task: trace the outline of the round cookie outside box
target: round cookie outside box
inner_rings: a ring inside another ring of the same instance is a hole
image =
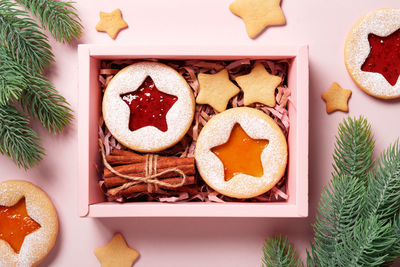
[[[372,11],[364,16],[353,26],[348,35],[346,40],[344,54],[346,67],[350,75],[359,88],[367,93],[375,97],[385,99],[400,98],[400,79],[398,79],[400,72],[400,66],[398,63],[400,59],[400,9],[386,8]]]

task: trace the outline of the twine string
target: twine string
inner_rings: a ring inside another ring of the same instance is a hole
[[[157,169],[158,155],[150,154],[146,154],[146,160],[144,168],[144,176],[132,176],[123,174],[114,169],[107,161],[103,142],[99,138],[99,144],[102,156],[104,166],[111,172],[116,175],[129,181],[120,186],[116,194],[130,187],[141,183],[145,183],[149,186],[150,185],[159,186],[167,188],[175,188],[182,187],[186,182],[187,176],[183,171],[178,168],[174,167],[167,169],[157,174]],[[179,183],[173,184],[167,183],[160,180],[158,178],[168,173],[172,173],[173,172],[177,173],[182,179]]]

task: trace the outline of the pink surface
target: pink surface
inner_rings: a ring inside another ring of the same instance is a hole
[[[60,233],[55,248],[41,266],[99,266],[93,252],[95,248],[108,242],[115,231],[120,231],[131,246],[140,251],[141,257],[135,266],[243,266],[260,266],[262,243],[267,236],[278,233],[287,234],[304,258],[312,232],[310,223],[314,222],[316,206],[322,188],[330,178],[333,144],[338,122],[347,115],[339,112],[327,115],[320,95],[334,80],[354,92],[350,100],[350,116],[364,115],[368,117],[377,140],[376,145],[376,155],[400,135],[400,125],[395,117],[400,107],[400,101],[384,101],[368,96],[355,86],[348,75],[343,62],[343,44],[349,29],[362,15],[376,8],[389,7],[400,7],[398,0],[353,0],[350,7],[349,1],[329,1],[311,0],[291,1],[283,0],[282,6],[287,19],[287,26],[270,28],[254,41],[247,37],[242,21],[229,12],[228,7],[231,0],[198,0],[194,1],[172,0],[124,1],[120,0],[108,1],[81,0],[76,4],[86,30],[81,40],[70,46],[52,43],[57,61],[48,72],[51,79],[76,111],[78,102],[77,82],[78,76],[76,43],[155,45],[174,44],[200,45],[231,45],[264,44],[273,45],[282,44],[291,45],[308,43],[310,47],[310,210],[309,219],[203,218],[115,218],[101,219],[79,218],[77,214],[77,172],[78,161],[77,120],[61,135],[52,137],[35,122],[34,127],[41,135],[48,154],[45,160],[34,169],[26,172],[18,169],[5,157],[0,157],[1,180],[12,179],[26,179],[42,187],[52,198],[59,213],[60,221]],[[116,41],[111,40],[106,34],[94,31],[99,11],[110,11],[118,7],[121,9],[129,28],[121,32]]]
[[[144,46],[134,45],[115,45],[83,44],[78,46],[79,68],[79,102],[77,115],[78,123],[79,162],[78,169],[79,215],[93,217],[140,217],[144,216],[153,217],[306,217],[308,213],[308,125],[309,111],[308,107],[309,81],[308,46],[303,46],[229,45],[217,47],[210,45],[198,45],[194,47],[185,45]],[[99,159],[98,137],[99,107],[101,107],[101,96],[98,83],[99,61],[106,59],[133,59],[142,58],[177,59],[234,60],[246,58],[255,59],[289,59],[289,66],[288,85],[292,93],[291,100],[288,105],[290,125],[288,140],[289,159],[287,169],[287,188],[288,200],[278,203],[227,203],[223,205],[212,203],[132,203],[128,204],[112,203],[106,203],[97,183],[100,175],[96,166],[101,166]]]

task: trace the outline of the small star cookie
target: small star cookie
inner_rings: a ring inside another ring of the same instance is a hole
[[[348,101],[352,93],[352,91],[351,90],[343,89],[338,83],[334,82],[329,89],[321,95],[321,97],[326,103],[326,112],[329,114],[335,111],[340,110],[346,112],[348,112]]]
[[[113,39],[115,39],[120,31],[128,27],[128,24],[122,19],[122,15],[120,9],[116,9],[110,13],[100,12],[100,20],[96,26],[96,30],[98,31],[105,32]]]
[[[280,83],[282,82],[282,78],[278,76],[275,76],[269,73],[268,72],[261,63],[257,63],[249,74],[236,77],[235,80],[240,86],[244,93],[244,105],[249,105],[253,103],[261,103],[270,107],[274,107],[276,103],[275,96],[275,90]]]
[[[101,267],[112,267],[116,266],[121,267],[131,267],[135,260],[138,258],[139,254],[137,251],[127,246],[125,241],[121,234],[117,233],[108,244],[102,247],[95,249],[94,253],[101,264]]]
[[[232,13],[242,18],[245,24],[247,32],[250,38],[254,38],[268,26],[273,25],[282,25],[286,23],[285,17],[280,6],[280,0],[236,0],[229,7]]]
[[[233,96],[237,95],[240,91],[238,87],[229,80],[228,70],[224,69],[219,72],[215,74],[207,74],[201,73],[197,76],[200,84],[200,90],[198,95],[196,98],[196,104],[208,104],[212,107],[219,112],[226,110],[227,105],[229,101]]]

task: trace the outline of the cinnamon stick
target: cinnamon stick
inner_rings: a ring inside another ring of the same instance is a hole
[[[104,182],[105,187],[110,188],[120,186],[128,182],[131,182],[127,179],[126,179],[116,176],[112,177],[106,178],[105,177]],[[168,178],[162,179],[162,181],[171,184],[176,184],[180,182],[181,182],[182,178],[180,177],[171,177],[173,178]],[[194,176],[187,176],[186,179],[186,181],[184,185],[194,184],[195,183],[195,179]]]
[[[123,197],[126,198],[133,194],[144,192],[148,192],[148,188],[147,184],[137,184],[139,185],[135,185],[123,190],[119,190],[119,188],[114,188],[107,190],[108,198],[110,199],[114,199],[119,197]],[[174,188],[172,192],[187,192],[190,194],[194,195],[198,193],[198,190],[197,185],[193,185],[187,184],[189,186],[183,186],[178,188]],[[164,189],[169,189],[160,186],[160,188],[156,188],[151,192],[157,194],[161,193],[161,194],[165,193]]]
[[[177,168],[184,172],[187,175],[194,175],[195,173],[194,162],[194,158],[184,158],[162,157],[165,159],[161,160],[159,159],[157,163],[157,172],[159,173],[167,170],[171,168]],[[120,173],[125,175],[136,176],[143,176],[145,169],[145,162],[141,163],[136,163],[118,166],[113,168]],[[107,178],[111,177],[115,177],[116,175],[106,168],[104,170],[104,177]],[[176,176],[175,172],[168,173],[164,176],[158,178],[163,178],[167,177]]]

